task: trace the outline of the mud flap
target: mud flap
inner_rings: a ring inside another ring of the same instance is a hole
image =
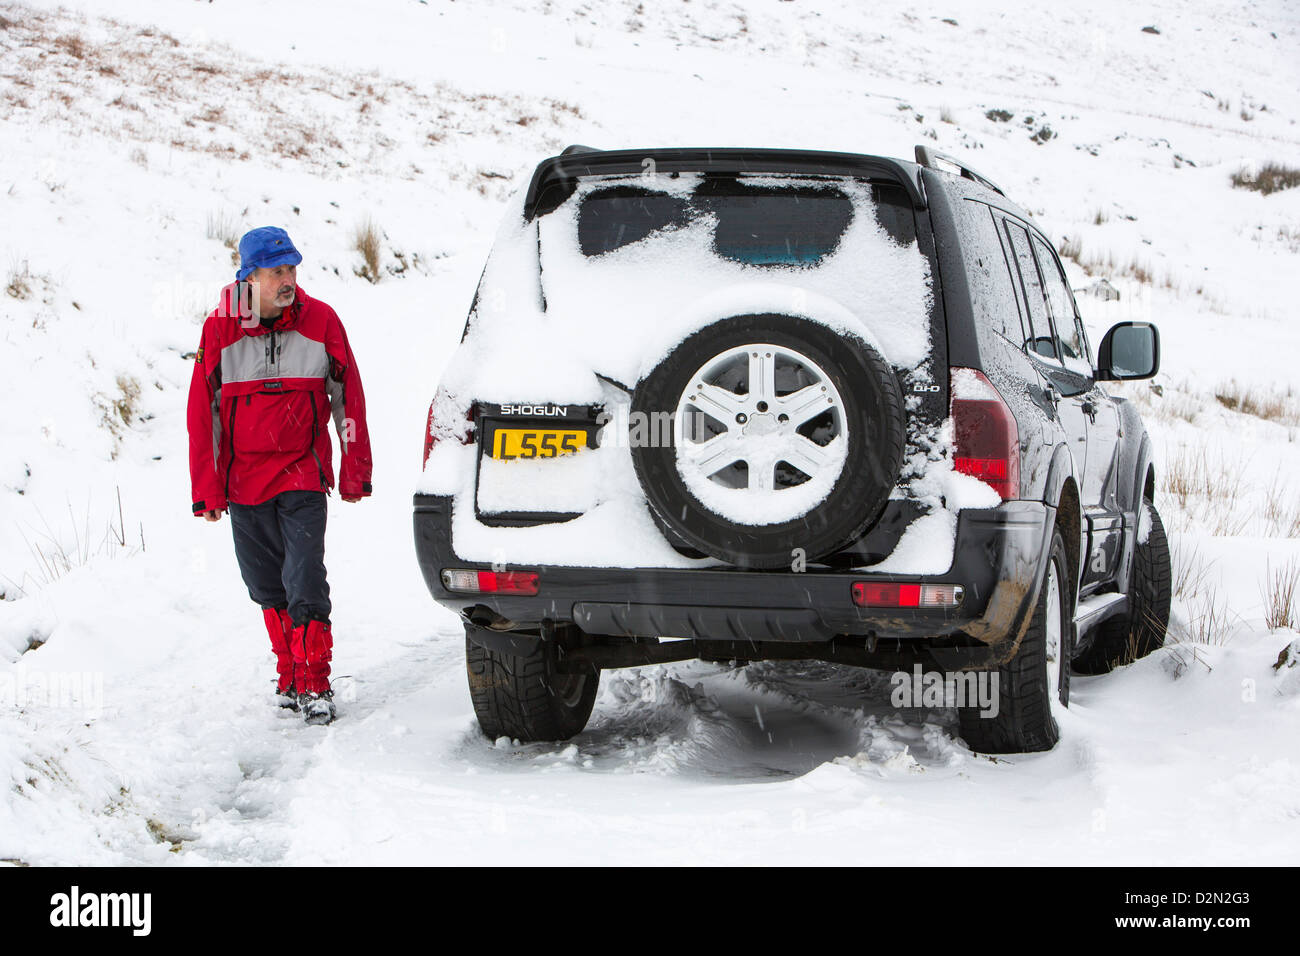
[[[530,656],[536,653],[542,641],[541,635],[509,631],[500,631],[483,627],[462,617],[466,635],[476,645],[495,653],[517,656]]]
[[[965,633],[988,646],[992,652],[984,668],[994,668],[1004,665],[1014,657],[1029,626],[1050,555],[1050,545],[1056,522],[1056,508],[1047,506],[1041,528],[1036,528],[1032,547],[1027,547],[1019,540],[1009,538],[997,562],[1000,579],[995,585],[983,618],[962,628]]]

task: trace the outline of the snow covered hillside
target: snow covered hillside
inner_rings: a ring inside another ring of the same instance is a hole
[[[1300,261],[1300,187],[1266,194],[1246,187],[1269,162],[1300,167],[1300,9],[1275,2],[1036,5],[639,0],[454,3],[450,0],[135,2],[0,2],[0,817],[0,861],[40,864],[553,862],[1058,863],[1296,863],[1300,858],[1300,598],[1300,507],[1300,324],[1292,287]],[[410,514],[427,405],[460,329],[509,189],[539,159],[574,141],[607,148],[665,145],[805,146],[910,157],[918,141],[962,156],[1029,209],[1061,248],[1095,340],[1119,318],[1153,319],[1163,334],[1162,375],[1123,389],[1140,405],[1158,450],[1159,506],[1175,547],[1175,621],[1167,648],[1105,678],[1076,678],[1061,744],[1051,753],[991,760],[962,745],[952,711],[891,708],[887,675],[819,664],[677,665],[606,673],[590,728],[565,746],[485,741],[471,714],[458,621],[432,604],[415,565]],[[234,562],[228,524],[191,518],[183,410],[201,321],[232,272],[232,245],[246,228],[283,225],[306,256],[298,278],[343,318],[366,386],[376,495],[356,505],[332,498],[328,550],[341,721],[312,729],[271,703],[272,654]],[[357,239],[369,230],[379,239],[370,262]]]

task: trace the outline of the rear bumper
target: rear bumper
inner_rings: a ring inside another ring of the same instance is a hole
[[[708,641],[819,643],[843,636],[914,641],[962,635],[983,645],[1015,648],[1030,614],[1049,549],[1055,510],[1039,502],[1011,501],[993,509],[960,511],[952,566],[945,574],[904,576],[855,571],[784,572],[711,569],[527,567],[539,574],[539,594],[532,596],[451,593],[443,585],[440,572],[446,568],[490,568],[488,564],[457,558],[451,544],[451,497],[415,495],[414,530],[417,557],[428,588],[436,601],[467,619],[472,615],[503,618],[520,628],[536,629],[544,622],[574,626],[587,634],[620,637],[674,637]],[[962,585],[965,597],[955,609],[864,609],[851,601],[852,581],[900,581]]]

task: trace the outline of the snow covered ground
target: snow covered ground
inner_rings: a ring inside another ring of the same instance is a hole
[[[1300,188],[1268,195],[1231,187],[1232,174],[1273,160],[1300,166],[1300,11],[1278,3],[1095,3],[1068,12],[1054,6],[795,3],[376,0],[365,6],[327,2],[104,3],[0,3],[0,734],[0,859],[40,864],[663,862],[1292,864],[1300,860],[1300,668],[1273,666],[1297,632],[1267,625],[1268,576],[1300,568],[1300,397],[1294,364],[1300,335],[1292,286],[1300,257]],[[1161,454],[1159,503],[1176,550],[1175,628],[1168,648],[1107,678],[1076,678],[1062,743],[1050,754],[989,760],[961,745],[951,711],[892,709],[886,675],[812,664],[681,665],[606,673],[590,728],[566,746],[496,746],[480,737],[469,706],[458,623],[431,603],[415,565],[409,524],[426,408],[461,324],[511,182],[569,141],[600,145],[795,145],[909,156],[916,141],[963,155],[1031,210],[1056,241],[1078,243],[1068,264],[1077,290],[1106,275],[1124,298],[1082,297],[1095,337],[1116,318],[1153,318],[1163,332],[1164,370],[1155,384],[1130,386]],[[211,526],[190,517],[183,407],[200,322],[232,268],[227,239],[264,223],[286,226],[306,256],[299,279],[343,316],[365,382],[376,461],[375,497],[353,506],[333,500],[328,544],[341,721],[311,729],[270,703],[271,658],[259,615],[239,583],[226,522]],[[379,283],[362,278],[354,231],[369,220],[383,232]]]

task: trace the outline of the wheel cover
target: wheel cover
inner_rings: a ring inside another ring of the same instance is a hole
[[[677,471],[686,487],[706,508],[737,524],[760,525],[790,521],[806,514],[827,496],[843,472],[848,446],[848,416],[842,396],[827,373],[817,363],[796,349],[767,343],[751,343],[716,354],[695,371],[680,396],[673,416]]]
[[[1057,562],[1053,559],[1049,564],[1048,577],[1046,582],[1045,621],[1045,653],[1047,687],[1050,709],[1053,715],[1061,710],[1060,693],[1063,642],[1062,607],[1062,597]]]

